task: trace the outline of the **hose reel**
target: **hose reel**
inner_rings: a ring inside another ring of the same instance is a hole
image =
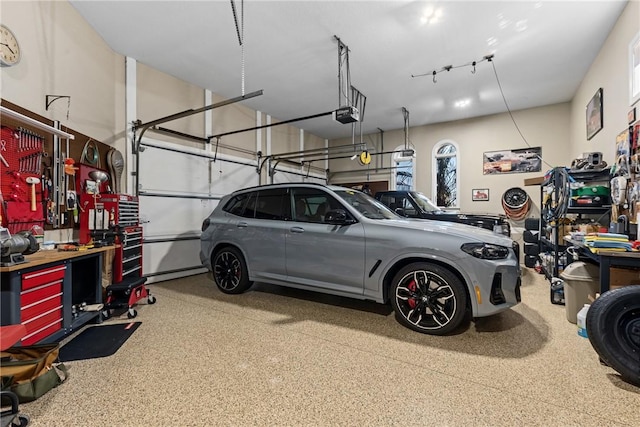
[[[524,219],[530,210],[531,200],[526,191],[518,187],[514,187],[505,191],[502,196],[502,205],[506,215],[509,219],[517,221]]]

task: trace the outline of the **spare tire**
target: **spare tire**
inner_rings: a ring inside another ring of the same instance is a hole
[[[606,292],[593,302],[587,313],[586,324],[588,337],[593,347],[603,361],[619,373],[623,380],[640,387],[640,285],[632,285]]]

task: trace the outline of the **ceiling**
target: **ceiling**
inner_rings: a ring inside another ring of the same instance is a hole
[[[337,36],[349,48],[349,63],[342,62],[342,76],[349,74],[351,82],[366,98],[363,121],[355,126],[356,135],[404,128],[403,106],[408,110],[410,127],[506,112],[505,99],[511,111],[570,101],[626,4],[621,0],[587,1],[285,1],[234,0],[243,42],[241,48],[230,1],[87,1],[71,0],[72,4],[114,51],[230,99],[262,89],[263,95],[243,101],[244,105],[270,115],[277,120],[288,120],[334,110],[348,101],[340,95],[338,80],[339,68]],[[339,123],[328,116],[294,123],[314,135],[329,139],[352,136],[352,125]],[[453,69],[437,73],[434,84],[432,72],[451,65]],[[456,107],[456,102],[468,100],[466,107]],[[492,53],[493,61],[481,60]],[[478,61],[475,69],[468,63]]]

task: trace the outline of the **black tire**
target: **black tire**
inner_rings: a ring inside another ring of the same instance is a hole
[[[232,294],[239,294],[244,292],[250,288],[253,283],[249,281],[246,263],[242,254],[239,250],[233,247],[224,247],[217,252],[213,257],[212,263],[213,275],[214,280],[217,286],[223,293]]]
[[[535,256],[539,254],[540,250],[539,245],[537,244],[533,244],[525,243],[524,246],[524,252],[526,255],[530,255]]]
[[[537,230],[533,232],[529,230],[525,230],[523,233],[523,239],[525,243],[532,243],[537,244],[539,241],[538,234]]]
[[[526,267],[530,268],[534,268],[538,259],[538,257],[533,255],[525,255],[524,259],[524,263]]]
[[[468,303],[468,296],[463,284],[455,275],[445,268],[437,265],[425,262],[417,262],[404,267],[395,276],[391,284],[390,298],[398,321],[405,326],[415,331],[432,335],[445,335],[452,332],[465,320]]]
[[[530,230],[535,231],[539,230],[540,224],[540,218],[530,217],[532,218],[526,218],[524,223],[525,227],[526,230]]]
[[[588,337],[593,347],[603,361],[618,372],[625,381],[640,387],[640,286],[633,285],[606,292],[593,302],[587,313],[586,324]]]

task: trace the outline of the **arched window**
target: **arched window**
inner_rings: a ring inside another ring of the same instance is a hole
[[[391,189],[402,191],[406,191],[413,190],[415,163],[414,165],[415,159],[412,155],[413,151],[411,151],[409,156],[408,153],[403,146],[399,146],[394,151],[392,159],[394,168],[392,171],[392,184]]]
[[[436,144],[433,150],[432,180],[433,184],[433,199],[439,207],[448,208],[460,207],[458,198],[459,190],[458,148],[456,142],[449,140],[442,140]]]

